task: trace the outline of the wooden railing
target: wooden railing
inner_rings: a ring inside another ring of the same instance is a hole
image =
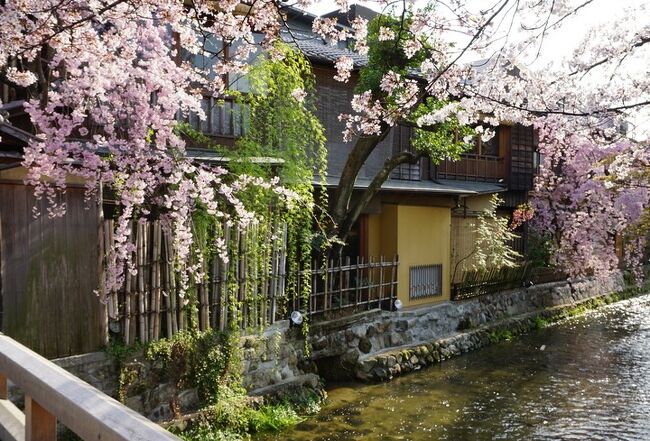
[[[58,420],[83,440],[121,441],[148,440],[176,441],[180,439],[127,407],[5,335],[0,334],[0,440],[52,441],[56,440],[56,426]],[[13,383],[25,393],[25,403],[24,414],[8,399],[7,379]]]
[[[184,118],[180,113],[176,116],[178,120],[187,122],[192,128],[206,135],[220,137],[239,137],[244,134],[246,127],[246,110],[232,98],[226,98],[220,99],[212,97],[204,97],[201,102],[201,107],[205,114],[205,120],[199,119],[198,115],[194,113],[190,113],[188,117]]]
[[[452,284],[452,291],[451,300],[463,300],[483,295],[520,287],[523,283],[528,281],[531,268],[530,263],[526,262],[517,267],[511,268],[506,267],[475,271],[469,271],[465,272],[461,282]]]
[[[474,181],[493,182],[497,182],[501,179],[505,179],[505,170],[504,161],[501,157],[472,154],[463,154],[460,160],[456,161],[442,161],[436,168],[436,179],[448,179]]]
[[[388,309],[392,308],[397,292],[397,272],[399,263],[396,255],[393,260],[386,260],[382,257],[378,260],[368,260],[358,257],[353,262],[348,256],[336,261],[331,260],[324,266],[319,267],[316,263],[312,263],[312,269],[306,272],[311,283],[311,293],[307,305],[303,299],[296,298],[291,305],[293,310],[302,310],[312,317],[312,320],[328,319],[343,315],[377,308]]]

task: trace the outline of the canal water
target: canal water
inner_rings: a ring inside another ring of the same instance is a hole
[[[650,294],[598,309],[581,317],[569,319],[524,336],[470,353],[383,384],[369,385],[340,385],[329,390],[329,402],[318,415],[307,420],[293,430],[265,439],[292,440],[614,440],[650,440]]]

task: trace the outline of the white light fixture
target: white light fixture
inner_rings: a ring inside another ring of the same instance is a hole
[[[394,306],[395,310],[400,310],[403,306],[403,304],[401,300],[397,299],[394,302]]]
[[[301,312],[296,310],[291,313],[290,318],[292,325],[296,326],[300,326],[303,322],[304,318],[302,313]]]

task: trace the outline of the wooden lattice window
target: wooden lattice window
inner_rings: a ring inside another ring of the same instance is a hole
[[[442,296],[442,264],[433,264],[429,265],[410,266],[409,289],[409,295],[410,299],[417,299],[429,297]]]

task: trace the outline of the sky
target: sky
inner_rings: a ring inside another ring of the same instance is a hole
[[[564,59],[570,58],[575,50],[579,47],[590,29],[603,25],[622,17],[627,16],[631,25],[636,28],[646,26],[650,20],[650,0],[594,0],[585,6],[576,14],[566,19],[560,28],[552,31],[546,37],[539,56],[534,59],[525,60],[525,64],[532,70],[550,67],[560,68]],[[648,139],[650,132],[650,109],[631,121],[635,129],[634,136],[641,139]],[[627,60],[625,64],[621,69],[623,73],[630,73],[635,72],[650,76],[650,54],[648,57],[635,60]],[[309,12],[319,15],[329,12],[337,8],[333,1],[323,1],[309,7]],[[500,0],[467,0],[465,3],[470,10],[479,10],[493,5]],[[357,2],[374,10],[380,10],[381,6],[377,2],[367,1]],[[516,31],[519,26],[515,25],[513,40],[524,38],[523,32]],[[627,9],[632,8],[636,9],[645,8],[644,12],[633,14],[628,14]],[[480,57],[470,53],[465,57],[465,61],[473,61]],[[416,6],[420,7],[427,4],[427,0],[416,0]],[[580,4],[586,0],[576,0]],[[457,40],[457,44],[462,44],[462,40]]]

